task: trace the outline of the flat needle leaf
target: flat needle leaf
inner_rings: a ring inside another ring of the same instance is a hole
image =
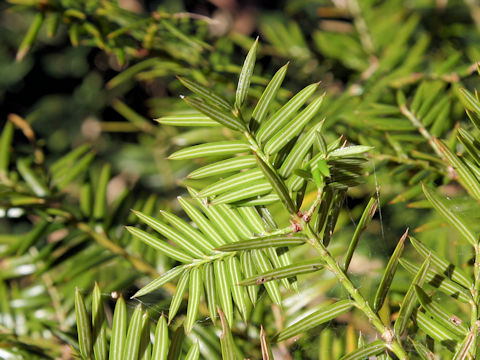
[[[75,294],[75,309],[78,335],[78,339],[80,350],[82,357],[86,358],[90,358],[92,350],[93,343],[92,334],[92,329],[90,319],[87,312],[83,297],[79,289],[76,287]]]
[[[251,78],[255,64],[257,47],[258,47],[258,36],[254,43],[250,49],[245,60],[240,74],[236,92],[235,108],[240,109],[244,102],[246,98],[250,85]]]
[[[404,247],[405,240],[408,233],[408,228],[400,239],[392,255],[389,260],[376,293],[374,300],[374,309],[377,313],[382,307],[385,299],[387,295],[394,276],[397,268],[399,259],[402,254]]]
[[[354,303],[350,300],[342,300],[337,302],[330,305],[326,306],[319,310],[315,312],[304,317],[304,318],[282,330],[277,336],[277,341],[282,341],[290,338],[301,333],[304,333],[308,330],[321,324],[331,320],[349,311],[353,307]]]

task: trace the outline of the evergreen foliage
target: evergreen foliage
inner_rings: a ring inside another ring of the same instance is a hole
[[[212,29],[218,20],[184,10],[182,5],[167,1],[149,14],[125,10],[118,1],[9,0],[1,16],[5,24],[0,33],[0,63],[6,70],[0,81],[0,96],[7,108],[0,136],[0,357],[5,359],[64,358],[97,359],[382,359],[474,359],[479,356],[480,256],[478,213],[480,194],[480,101],[477,68],[480,40],[480,6],[472,1],[287,1],[260,11],[256,38],[233,31],[219,35]],[[51,78],[84,78],[77,89],[59,99],[42,95],[38,101],[27,99],[22,107],[9,103],[14,88],[40,61]]]

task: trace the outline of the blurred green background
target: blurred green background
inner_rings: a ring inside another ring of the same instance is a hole
[[[277,106],[309,83],[320,81],[327,95],[321,115],[325,117],[325,137],[331,142],[341,134],[352,143],[376,146],[368,162],[365,183],[350,190],[338,222],[335,244],[342,253],[370,196],[378,196],[381,206],[362,241],[351,272],[362,281],[362,291],[368,294],[378,283],[381,272],[398,239],[408,226],[420,239],[456,263],[467,264],[471,254],[459,243],[454,253],[450,249],[458,237],[432,212],[421,194],[421,181],[442,187],[444,193],[458,200],[458,211],[465,214],[478,230],[477,202],[468,200],[443,163],[432,156],[436,150],[402,109],[402,96],[421,118],[430,135],[444,139],[453,148],[460,150],[455,136],[459,125],[471,130],[457,92],[460,87],[471,89],[479,86],[475,64],[480,58],[480,4],[467,0],[374,0],[196,1],[55,1],[15,0],[0,3],[0,128],[4,128],[12,114],[19,115],[9,150],[8,178],[0,178],[0,265],[2,269],[0,288],[0,344],[13,345],[17,335],[25,337],[19,343],[32,344],[42,356],[60,357],[63,344],[74,344],[73,289],[77,286],[88,293],[97,280],[105,294],[115,290],[130,296],[155,275],[171,267],[173,263],[125,234],[122,226],[136,223],[129,208],[155,213],[159,209],[180,210],[175,197],[186,193],[184,185],[203,185],[184,177],[203,161],[167,161],[167,155],[183,146],[225,137],[218,128],[184,129],[157,124],[154,119],[187,109],[178,96],[187,92],[176,78],[178,74],[212,87],[229,99],[235,98],[235,84],[247,50],[258,35],[261,42],[249,100],[252,105],[276,70],[290,60],[290,66]],[[67,162],[52,172],[52,165],[72,150],[86,144],[95,158],[61,189],[55,181],[56,172],[73,165]],[[102,172],[108,173],[107,206],[102,217],[90,217],[83,213],[80,197],[85,192],[95,195],[97,186],[102,183]],[[24,160],[51,190],[44,203],[21,203],[18,196],[37,196],[24,173],[16,168]],[[326,277],[324,285],[307,276],[300,289],[318,289],[306,298],[305,307],[318,303],[326,290],[332,297],[341,290]],[[155,316],[168,308],[170,297],[168,290],[142,300]],[[17,52],[39,14],[44,14],[44,21],[27,54]],[[312,358],[316,348],[291,345],[292,358]],[[394,285],[401,294],[406,288],[400,279]],[[131,256],[142,261],[132,266]],[[265,317],[275,321],[267,308]],[[37,340],[42,337],[52,342],[47,344]],[[30,240],[26,249],[18,244]],[[358,319],[356,327],[366,328]]]

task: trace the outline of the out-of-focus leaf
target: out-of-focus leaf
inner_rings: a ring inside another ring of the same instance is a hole
[[[90,152],[83,156],[79,161],[74,163],[71,167],[65,167],[61,173],[55,174],[52,180],[53,184],[60,190],[62,190],[74,180],[78,178],[80,175],[86,171],[93,160],[95,156],[94,154]]]
[[[10,161],[10,157],[11,153],[10,149],[12,142],[14,130],[14,126],[12,122],[8,121],[2,129],[2,133],[0,137],[0,174],[7,174],[8,170],[8,166]]]
[[[45,197],[49,192],[46,186],[43,182],[31,167],[31,166],[26,159],[19,159],[17,162],[17,168],[19,172],[22,176],[25,181],[32,190],[35,195],[41,197]]]
[[[17,250],[17,255],[23,255],[29,248],[31,246],[44,235],[49,225],[49,221],[43,220],[45,221],[42,221],[38,224],[23,237],[22,241],[19,245],[19,247]]]
[[[57,177],[58,174],[62,171],[64,171],[74,164],[83,155],[90,149],[90,146],[86,144],[79,146],[74,149],[53,163],[49,168],[49,170],[53,178]]]
[[[93,215],[95,219],[101,219],[106,215],[107,199],[106,197],[107,193],[107,186],[110,179],[111,168],[110,164],[105,164],[102,168],[96,188],[95,194],[95,198],[93,210]]]
[[[21,61],[26,55],[28,53],[36,38],[38,33],[44,22],[45,16],[43,12],[37,12],[29,28],[18,49],[16,56],[16,61]]]

